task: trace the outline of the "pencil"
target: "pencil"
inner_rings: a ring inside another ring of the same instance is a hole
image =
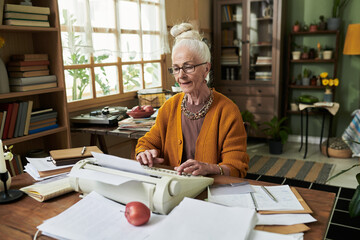
[[[270,192],[265,186],[261,186],[261,187],[264,191],[273,201],[278,202],[277,200]]]

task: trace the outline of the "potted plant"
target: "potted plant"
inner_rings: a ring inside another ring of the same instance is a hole
[[[247,110],[241,112],[242,118],[245,125],[246,132],[248,133],[250,127],[251,128],[256,130],[258,129],[258,125],[255,121],[255,118],[253,114]]]
[[[288,138],[289,133],[291,132],[289,127],[285,126],[285,121],[287,120],[287,116],[280,119],[276,116],[274,116],[270,121],[262,123],[267,126],[267,127],[262,130],[269,138],[269,152],[272,154],[281,154],[283,151],[283,146],[286,142]]]
[[[311,23],[309,28],[309,32],[317,32],[318,30],[318,25],[315,23]]]
[[[308,86],[310,82],[310,77],[309,79],[311,72],[309,69],[305,68],[304,68],[303,72],[302,85],[307,86]]]
[[[300,21],[296,21],[292,28],[292,31],[295,32],[299,32],[301,28],[301,26],[299,22]]]
[[[327,23],[328,30],[338,30],[340,26],[341,21],[340,16],[340,12],[343,7],[345,7],[349,0],[334,0],[333,8],[332,13],[332,17],[330,18],[328,18]]]
[[[295,111],[295,112],[299,110],[298,103],[297,104],[297,99],[293,99],[291,103],[290,104],[290,109],[291,111]]]
[[[326,46],[323,51],[323,59],[330,60],[332,57],[333,49],[329,47]]]
[[[319,17],[320,21],[318,25],[318,29],[321,30],[326,30],[327,25],[325,21],[324,20],[324,16],[322,15]]]
[[[303,52],[301,54],[301,59],[308,59],[309,58],[308,47],[306,46],[303,47]]]

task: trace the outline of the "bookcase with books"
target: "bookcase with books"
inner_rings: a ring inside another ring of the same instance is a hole
[[[21,1],[11,0],[5,0],[2,26],[0,23],[0,37],[4,38],[5,44],[0,50],[0,57],[6,65],[9,78],[10,92],[0,94],[0,137],[6,146],[14,145],[12,151],[24,163],[26,154],[30,151],[36,149],[41,149],[46,152],[57,149],[70,148],[70,132],[64,83],[63,66],[58,8],[57,0],[32,0],[32,4],[35,9],[33,13],[31,8],[19,5]],[[28,24],[19,25],[6,22],[10,19],[21,19],[28,22]],[[37,24],[31,24],[28,18],[34,17],[35,22],[40,21],[47,22],[49,26],[41,26]],[[23,169],[13,170],[14,174],[21,173]],[[21,163],[16,164],[22,168]],[[19,162],[15,159],[13,163]]]
[[[214,74],[214,85],[216,89],[234,101],[242,112],[247,110],[253,114],[256,122],[261,123],[269,120],[274,116],[280,116],[281,71],[280,66],[281,59],[282,29],[281,21],[283,12],[283,7],[282,0],[250,0],[246,1],[236,0],[214,0],[214,38],[213,48],[214,54],[213,62]],[[254,131],[250,128],[249,135],[255,137],[263,137],[260,131]]]

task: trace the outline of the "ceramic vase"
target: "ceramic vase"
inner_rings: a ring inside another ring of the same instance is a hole
[[[341,20],[340,18],[328,18],[327,22],[327,26],[328,30],[338,30],[340,28]]]
[[[11,92],[10,91],[9,86],[9,82],[6,68],[4,63],[2,59],[0,57],[0,94],[7,93]]]
[[[324,96],[324,97],[323,101],[326,102],[332,102],[332,99],[333,95],[332,90],[327,88],[325,91]]]
[[[293,50],[292,55],[293,60],[299,60],[300,58],[301,52],[299,51],[294,51]]]

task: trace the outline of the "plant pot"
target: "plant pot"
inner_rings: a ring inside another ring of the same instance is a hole
[[[301,52],[299,51],[293,51],[292,54],[292,59],[295,60],[299,60],[300,58]]]
[[[308,52],[304,52],[302,53],[301,54],[301,59],[308,59],[309,57],[309,56]]]
[[[306,77],[305,76],[302,80],[302,85],[304,86],[308,86],[310,83],[310,78]]]
[[[309,30],[309,32],[314,32],[318,31],[318,26],[316,25],[310,25]]]
[[[295,103],[291,103],[290,105],[291,111],[298,111],[299,109],[297,104]]]
[[[325,22],[320,22],[318,25],[318,29],[321,30],[326,30],[327,26],[327,23]]]
[[[324,59],[328,60],[332,58],[332,50],[325,50],[327,51],[323,51],[323,59]]]
[[[332,99],[333,95],[332,90],[327,88],[325,91],[323,101],[326,102],[332,102]]]
[[[327,21],[327,26],[328,30],[338,30],[340,28],[341,20],[340,18],[328,18]]]
[[[272,154],[282,154],[283,150],[283,143],[282,145],[281,141],[271,140],[269,140],[269,153]]]
[[[300,25],[293,25],[292,30],[294,32],[299,32],[300,30]]]

